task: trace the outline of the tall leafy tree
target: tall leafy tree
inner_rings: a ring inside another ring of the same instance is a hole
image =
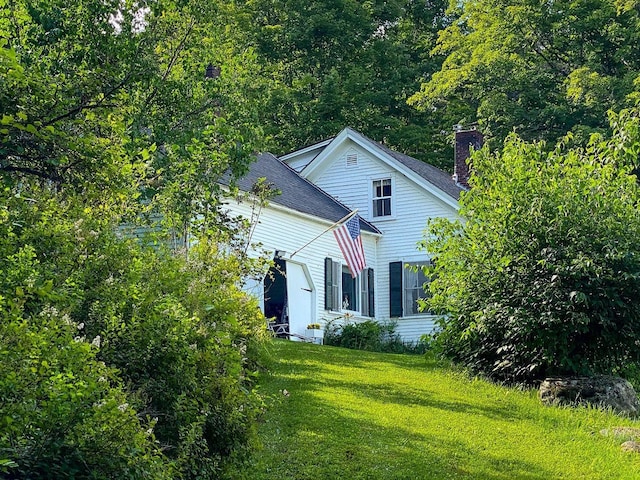
[[[245,49],[239,32],[234,35],[235,10],[232,4],[164,1],[125,2],[115,1],[77,1],[72,7],[61,1],[33,2],[5,2],[0,20],[2,91],[0,95],[1,123],[0,171],[4,179],[39,178],[86,195],[92,187],[102,196],[115,188],[136,181],[153,186],[177,181],[186,165],[175,160],[183,159],[200,174],[209,176],[196,183],[206,184],[230,167],[237,174],[245,168],[260,134],[255,122],[257,98],[261,83],[252,53]],[[207,66],[212,66],[210,78],[205,78]]]
[[[403,0],[364,2],[352,0],[320,0],[311,2],[298,0],[256,0],[248,3],[259,57],[277,83],[270,93],[269,101],[261,118],[272,141],[272,147],[281,153],[334,135],[346,126],[351,126],[391,147],[438,164],[451,163],[452,153],[449,135],[457,119],[418,111],[407,105],[406,100],[419,87],[421,79],[439,69],[441,58],[427,53],[435,44],[437,33],[447,22],[444,1],[418,2]]]
[[[219,207],[221,192],[216,185],[223,172],[243,173],[262,135],[255,121],[263,84],[254,55],[235,26],[240,19],[233,2],[84,0],[65,2],[58,0],[0,1],[0,315],[0,353],[3,359],[0,380],[0,470],[14,478],[219,478],[230,461],[249,443],[261,399],[251,388],[264,321],[255,303],[240,291],[239,284],[250,265],[219,244],[230,237],[227,221]],[[155,227],[145,222],[145,213],[159,213],[169,230],[182,229],[199,243],[190,256],[173,256],[161,245],[123,235],[125,221]]]
[[[441,69],[427,80],[409,102],[429,111],[444,112],[464,106],[466,121],[479,121],[489,140],[499,143],[513,130],[526,140],[549,140],[553,143],[568,131],[573,131],[576,140],[584,143],[591,132],[607,130],[606,113],[608,109],[618,110],[635,101],[640,75],[640,54],[637,47],[640,19],[636,2],[625,2],[614,0],[594,0],[541,2],[526,0],[472,0],[451,3],[450,14],[457,18],[439,34],[438,44],[432,53],[446,56]]]

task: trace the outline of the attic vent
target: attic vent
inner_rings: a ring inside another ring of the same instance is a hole
[[[346,159],[346,166],[349,167],[356,166],[358,163],[358,155],[355,153],[351,154],[347,154]]]

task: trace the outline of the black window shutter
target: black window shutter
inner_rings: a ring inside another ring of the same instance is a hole
[[[374,270],[368,267],[367,271],[367,284],[368,290],[367,294],[368,300],[368,308],[369,306],[368,313],[369,317],[375,317],[374,298]]]
[[[333,264],[332,259],[327,257],[325,260],[325,297],[325,310],[332,310],[333,304],[333,288],[334,280],[332,277],[333,272],[332,265]]]
[[[403,288],[403,266],[402,262],[391,262],[389,265],[389,277],[390,299],[390,317],[403,317],[403,304],[402,300]]]

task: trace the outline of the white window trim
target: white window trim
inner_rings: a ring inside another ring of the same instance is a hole
[[[340,274],[340,283],[332,288],[338,287],[333,292],[337,292],[340,299],[340,306],[338,310],[331,309],[326,311],[342,314],[346,314],[357,317],[370,318],[369,311],[363,313],[362,303],[364,300],[364,296],[367,292],[363,291],[364,286],[369,287],[368,282],[368,277],[366,280],[363,275],[369,270],[366,267],[355,279],[355,288],[354,293],[357,310],[354,310],[343,308],[343,289],[342,278],[343,270],[348,268],[346,263],[332,259],[332,269],[337,270]],[[369,305],[368,308],[372,308]]]
[[[403,260],[402,263],[403,266],[402,271],[402,302],[403,300],[402,308],[403,316],[400,318],[414,318],[428,316],[433,316],[433,314],[428,311],[424,312],[410,313],[409,314],[406,307],[408,302],[407,295],[406,273],[409,269],[408,265],[426,264],[427,265],[433,261],[430,258],[425,260],[424,257],[419,259]]]
[[[376,176],[372,176],[368,177],[369,187],[369,221],[376,222],[382,222],[396,219],[396,205],[397,193],[396,188],[395,175],[389,174],[390,175]],[[374,197],[374,187],[373,182],[378,181],[387,180],[388,178],[391,182],[391,194],[390,201],[391,215],[385,216],[374,216],[373,200],[377,197]]]
[[[354,310],[346,308],[345,307],[344,295],[343,290],[343,282],[342,277],[345,273],[345,270],[350,277],[351,275],[349,272],[348,266],[345,264],[341,264],[340,273],[341,273],[340,280],[340,289],[341,307],[340,312],[348,313],[356,315],[360,315],[360,301],[361,303],[360,294],[360,290],[361,276],[360,274],[354,279],[354,298],[356,309]]]

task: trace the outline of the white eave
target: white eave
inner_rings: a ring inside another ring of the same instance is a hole
[[[301,212],[291,208],[278,204],[273,200],[269,200],[269,207],[273,207],[276,211],[277,210],[294,215],[298,217],[313,221],[317,223],[321,223],[329,227],[335,224],[335,222],[319,217]],[[367,230],[361,229],[361,234],[369,235],[375,237],[382,237],[381,233],[372,232]]]
[[[457,210],[459,207],[458,201],[426,179],[409,168],[380,148],[374,143],[365,138],[361,135],[347,127],[340,132],[334,139],[329,141],[326,147],[307,165],[306,165],[299,174],[313,183],[316,176],[322,171],[321,167],[325,159],[331,155],[345,140],[349,139],[365,150],[421,187],[448,205]]]
[[[303,155],[317,149],[323,148],[330,144],[334,139],[328,139],[321,142],[314,144],[278,157],[282,161],[286,163],[293,158],[298,156]]]

